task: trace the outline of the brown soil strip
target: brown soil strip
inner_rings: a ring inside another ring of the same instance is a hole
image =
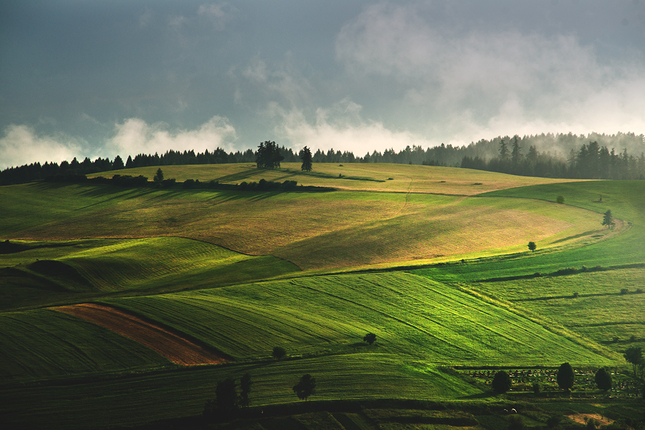
[[[176,334],[170,332],[160,327],[111,306],[89,303],[70,306],[56,307],[55,310],[79,317],[113,331],[123,336],[145,345],[175,363],[186,366],[208,364],[219,364],[228,361],[224,358]]]
[[[609,425],[615,421],[597,414],[574,414],[572,415],[568,415],[569,418],[577,423],[586,424],[586,420],[594,419],[598,421],[601,426]]]

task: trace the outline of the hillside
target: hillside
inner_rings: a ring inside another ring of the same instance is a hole
[[[295,165],[274,171],[259,171],[246,165],[164,166],[165,177],[225,183],[296,180],[300,184],[337,189],[329,192],[186,189],[125,188],[101,184],[28,184],[0,187],[4,215],[0,224],[0,417],[13,428],[43,428],[53,421],[63,428],[126,426],[199,415],[221,379],[251,374],[253,407],[299,407],[291,388],[305,372],[316,376],[319,386],[314,398],[321,402],[388,401],[454,402],[469,408],[496,405],[505,398],[488,398],[489,386],[457,368],[517,368],[552,369],[567,361],[583,373],[602,366],[629,369],[621,355],[628,346],[644,345],[642,281],[645,277],[645,214],[643,181],[559,181],[430,166],[356,164],[349,166],[326,165],[310,175],[297,171]],[[185,343],[205,351],[226,364],[187,365],[201,361],[173,356]],[[471,420],[482,428],[498,428],[490,410]],[[610,208],[617,222],[613,230],[601,226],[602,214]],[[380,419],[361,414],[356,428],[373,428]],[[118,173],[153,177],[155,169],[139,168]],[[285,347],[287,358],[277,361],[270,356],[275,346]],[[361,340],[368,331],[376,334],[378,340],[371,346]],[[536,426],[546,421],[546,414],[531,418]],[[545,382],[545,391],[558,391],[554,382]],[[525,402],[529,385],[516,394]],[[526,248],[529,241],[537,242],[536,252]]]

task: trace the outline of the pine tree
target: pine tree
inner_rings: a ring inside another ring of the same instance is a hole
[[[299,156],[302,161],[301,171],[305,171],[309,171],[308,172],[312,170],[312,155],[310,149],[306,146],[300,151]]]
[[[602,224],[603,226],[607,226],[608,228],[612,228],[615,224],[611,211],[612,210],[609,210],[604,213]]]

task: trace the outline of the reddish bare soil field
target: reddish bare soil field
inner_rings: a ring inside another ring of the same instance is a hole
[[[109,329],[123,336],[145,345],[175,363],[186,366],[208,364],[219,364],[228,361],[224,358],[184,338],[118,309],[104,305],[88,303],[69,306],[56,307],[55,310],[79,317]]]

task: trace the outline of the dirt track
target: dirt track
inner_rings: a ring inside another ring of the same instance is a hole
[[[55,310],[79,317],[113,331],[148,347],[177,364],[188,366],[193,365],[225,363],[226,359],[192,342],[155,325],[115,308],[109,306],[89,303],[54,308]]]

